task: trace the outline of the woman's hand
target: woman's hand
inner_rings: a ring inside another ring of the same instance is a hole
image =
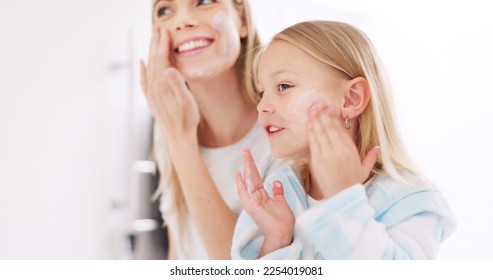
[[[375,147],[369,151],[364,160],[361,161],[357,148],[354,141],[336,113],[326,104],[319,100],[310,107],[309,112],[308,130],[310,151],[311,156],[310,163],[310,167],[312,174],[312,178],[319,186],[324,198],[330,197],[340,191],[357,183],[362,183],[368,178],[372,168],[376,162],[379,152],[379,147]]]
[[[165,29],[154,28],[151,41],[147,66],[141,61],[140,69],[141,81],[141,85],[148,102],[149,107],[162,132],[167,139],[178,141],[184,137],[196,137],[197,126],[200,120],[200,116],[197,104],[192,94],[187,87],[184,79],[181,73],[175,68],[171,68],[171,63],[169,58],[170,44],[167,32]]]
[[[246,148],[243,152],[244,168],[243,175],[238,171],[236,175],[236,181],[238,193],[243,207],[245,210],[255,222],[265,236],[263,246],[260,255],[261,256],[291,244],[293,238],[295,219],[293,214],[284,196],[284,191],[281,182],[275,181],[273,187],[273,197],[271,198],[264,188],[263,183],[251,154]]]

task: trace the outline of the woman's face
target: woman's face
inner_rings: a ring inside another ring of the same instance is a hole
[[[246,37],[248,32],[246,26],[241,19],[239,11],[231,0],[153,0],[153,13],[154,25],[167,30],[170,38],[170,60],[183,74],[189,81],[211,78],[233,68],[241,50],[240,38]]]
[[[343,101],[344,91],[348,81],[337,76],[327,67],[300,49],[289,43],[279,40],[275,40],[268,47],[262,55],[259,62],[257,75],[259,84],[258,89],[263,94],[257,108],[259,115],[259,123],[267,133],[273,155],[281,158],[294,159],[309,159],[309,149],[307,131],[308,111],[311,105],[317,100],[324,100],[338,115]]]

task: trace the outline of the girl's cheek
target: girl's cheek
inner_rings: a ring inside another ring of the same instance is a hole
[[[306,90],[308,91],[301,92],[287,105],[285,109],[286,111],[286,115],[301,124],[306,125],[308,118],[308,111],[311,105],[317,100],[323,100],[326,102],[328,102],[327,94],[322,93],[315,90]]]

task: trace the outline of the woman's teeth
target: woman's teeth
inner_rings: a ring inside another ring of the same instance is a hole
[[[196,48],[200,48],[209,46],[210,45],[210,41],[206,40],[198,40],[194,41],[190,41],[183,44],[178,47],[177,50],[178,52],[182,52],[192,50]]]

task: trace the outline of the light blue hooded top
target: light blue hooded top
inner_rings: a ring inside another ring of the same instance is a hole
[[[265,188],[272,198],[272,185],[275,180],[280,180],[284,188],[284,195],[296,218],[293,242],[288,246],[265,255],[260,259],[434,259],[438,256],[440,244],[455,231],[456,225],[455,219],[441,193],[435,188],[418,186],[416,178],[405,178],[412,183],[406,184],[383,175],[376,176],[365,184],[355,184],[329,198],[317,201],[307,195],[293,170],[288,165],[284,165],[265,179]],[[231,253],[233,259],[258,259],[264,236],[256,224],[244,210],[240,215],[235,228]]]

